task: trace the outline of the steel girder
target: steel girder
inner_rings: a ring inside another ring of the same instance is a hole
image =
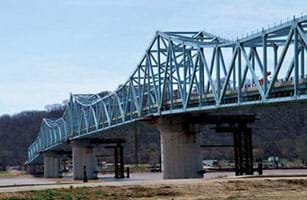
[[[307,38],[306,33],[307,15],[243,38],[231,41],[218,37],[203,31],[197,32],[163,32],[157,31],[154,37],[137,67],[129,77],[127,81],[112,93],[104,97],[97,95],[71,95],[69,102],[62,117],[56,120],[44,119],[37,138],[28,149],[28,163],[34,161],[40,153],[52,148],[66,141],[71,140],[135,121],[151,115],[157,116],[166,114],[214,109],[233,106],[269,103],[307,99],[307,81],[305,59],[305,52],[307,48]],[[272,78],[267,78],[270,73]]]

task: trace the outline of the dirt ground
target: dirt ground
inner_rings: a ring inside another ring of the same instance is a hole
[[[156,199],[167,200],[203,200],[232,200],[230,199],[243,200],[251,199],[256,200],[262,200],[266,199],[273,200],[294,200],[307,199],[307,178],[295,178],[264,178],[260,179],[254,178],[246,179],[227,179],[205,180],[191,180],[177,183],[175,182],[170,182],[155,184],[143,184],[113,186],[83,187],[77,188],[73,186],[69,188],[55,189],[10,193],[0,193],[0,199],[13,200],[25,199],[26,200],[56,200],[60,199],[69,200],[79,200],[83,199],[92,200],[98,199],[111,200],[125,200],[129,199],[150,200]]]

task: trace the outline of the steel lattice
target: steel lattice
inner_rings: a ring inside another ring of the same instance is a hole
[[[63,115],[59,120],[43,119],[38,136],[28,150],[28,163],[33,162],[42,152],[47,151],[66,141],[75,139],[138,120],[152,115],[156,116],[174,113],[197,111],[252,104],[260,104],[287,101],[294,101],[307,99],[307,80],[305,60],[305,52],[307,48],[307,39],[306,35],[307,23],[307,15],[249,36],[232,41],[221,38],[203,31],[197,32],[157,32],[137,67],[125,83],[108,96],[102,97],[98,95],[72,95]]]

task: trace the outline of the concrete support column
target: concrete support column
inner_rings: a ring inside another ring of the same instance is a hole
[[[47,178],[56,178],[61,177],[60,166],[60,156],[53,152],[47,152],[43,154],[44,164],[44,177]]]
[[[201,178],[204,176],[200,172],[202,169],[202,155],[200,146],[201,144],[201,135],[198,126],[192,125],[187,122],[182,118],[159,118],[157,126],[160,132],[161,144],[161,154],[162,166],[163,178],[166,179],[194,178]]]
[[[94,149],[90,144],[89,142],[83,141],[73,141],[72,144],[72,154],[73,174],[73,178],[76,180],[82,180],[84,177],[84,170],[86,167],[86,173],[87,179],[96,179],[97,177],[97,163],[96,154],[94,153]]]

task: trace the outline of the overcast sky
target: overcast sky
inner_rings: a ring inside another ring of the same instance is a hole
[[[295,15],[299,16],[303,13],[307,13],[307,0],[301,0],[259,0],[255,1],[239,0],[192,0],[186,1],[144,0],[37,0],[0,0],[0,115],[6,113],[13,114],[25,110],[42,110],[46,104],[60,103],[69,97],[69,93],[95,93],[105,90],[113,90],[121,83],[125,81],[136,66],[153,36],[156,30],[205,30],[229,38],[259,29],[263,26],[280,22]]]

